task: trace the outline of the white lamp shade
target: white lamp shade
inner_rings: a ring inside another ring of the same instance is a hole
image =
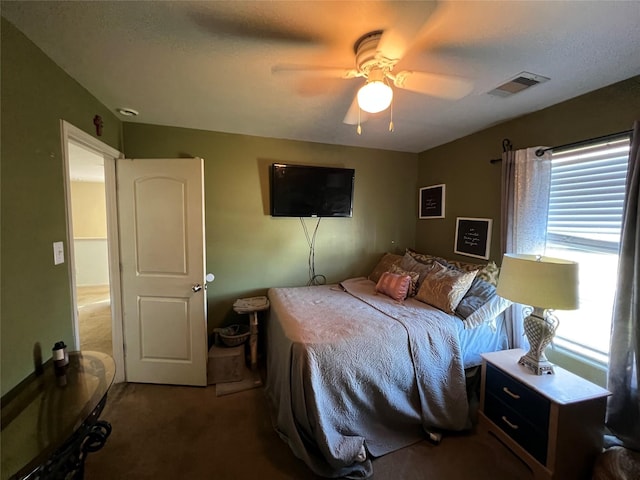
[[[381,81],[375,80],[377,81],[370,81],[360,88],[357,94],[359,107],[363,110],[370,113],[378,113],[388,108],[391,103],[393,96],[393,91],[390,86]]]
[[[520,304],[547,309],[571,310],[578,308],[579,301],[578,294],[578,264],[571,261],[548,257],[523,254],[505,254],[503,260],[496,292],[499,296]]]

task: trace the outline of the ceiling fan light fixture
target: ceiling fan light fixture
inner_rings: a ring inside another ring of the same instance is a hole
[[[364,86],[360,88],[357,94],[358,104],[361,109],[369,113],[378,113],[388,108],[393,98],[393,91],[391,87],[382,81],[368,81]]]

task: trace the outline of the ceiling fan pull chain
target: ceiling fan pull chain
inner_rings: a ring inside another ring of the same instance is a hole
[[[361,135],[362,131],[361,124],[361,110],[362,109],[358,108],[358,117],[357,134],[360,135]]]
[[[390,106],[390,117],[389,130],[390,132],[394,132],[393,113],[393,100]]]

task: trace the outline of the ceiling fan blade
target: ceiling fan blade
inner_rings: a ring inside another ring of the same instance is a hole
[[[271,67],[272,74],[289,73],[297,73],[312,72],[314,76],[318,76],[334,78],[346,78],[344,79],[354,78],[362,75],[356,70],[343,67],[320,66],[314,65],[284,64],[278,64]]]
[[[414,43],[420,32],[425,25],[427,21],[437,7],[437,1],[429,2],[417,2],[411,4],[403,10],[402,17],[398,14],[389,24],[394,26],[384,30],[377,47],[377,52],[384,57],[395,62],[403,58],[405,54]]]
[[[360,109],[356,95],[353,100],[343,120],[343,123],[351,125],[356,125],[359,123],[365,123],[368,119],[368,114]]]
[[[270,11],[268,3],[262,4],[258,3],[249,10],[239,2],[200,2],[188,14],[192,21],[204,31],[217,35],[227,35],[240,37],[247,40],[283,42],[302,45],[314,45],[320,43],[324,43],[317,33],[311,32],[307,29],[292,22],[285,22]]]
[[[394,75],[394,84],[396,87],[423,94],[448,99],[459,99],[469,94],[473,89],[473,83],[467,79],[461,77],[444,75],[422,72],[402,71]]]

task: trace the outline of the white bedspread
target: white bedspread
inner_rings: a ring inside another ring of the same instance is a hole
[[[375,294],[375,283],[363,278],[348,280],[339,285],[269,289],[271,311],[267,326],[267,392],[275,410],[276,429],[294,452],[316,473],[329,477],[367,478],[373,473],[369,456],[380,456],[425,438],[423,429],[461,430],[469,426],[465,381],[456,328],[449,315],[414,300],[408,300],[401,304],[383,295]],[[366,449],[367,459],[362,458]]]

